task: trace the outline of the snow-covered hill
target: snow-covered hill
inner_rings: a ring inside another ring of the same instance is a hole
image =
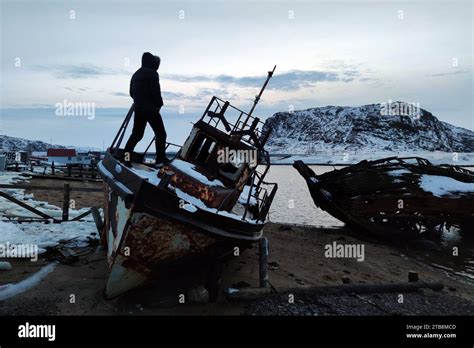
[[[347,151],[368,153],[373,152],[426,152],[433,151],[474,153],[474,132],[440,121],[428,111],[419,108],[416,115],[400,112],[394,116],[392,112],[387,112],[386,106],[382,104],[372,104],[358,107],[327,106],[292,112],[279,112],[266,120],[264,130],[272,126],[273,130],[265,148],[271,153],[290,154],[316,154],[322,151],[341,152]],[[401,110],[410,110],[411,104],[398,102]]]
[[[0,149],[5,150],[18,150],[36,152],[42,152],[48,150],[46,149],[51,147],[58,148],[65,148],[65,146],[59,145],[52,145],[42,141],[29,140],[21,138],[12,137],[4,135],[0,135]]]
[[[5,135],[0,135],[0,150],[14,150],[18,151],[41,152],[46,152],[48,148],[73,148],[80,152],[94,151],[98,151],[99,149],[91,147],[63,146],[65,145],[52,145],[48,143],[42,141],[32,140],[23,139],[23,138],[12,137]]]

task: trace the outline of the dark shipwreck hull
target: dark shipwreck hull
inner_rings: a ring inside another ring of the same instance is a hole
[[[305,179],[315,204],[352,228],[362,230],[383,238],[418,238],[423,233],[433,233],[438,234],[445,229],[454,227],[463,231],[471,231],[474,221],[474,172],[453,165],[433,165],[425,159],[416,157],[406,158],[391,157],[373,161],[362,161],[357,164],[318,175],[302,161],[295,161],[294,166]]]
[[[104,182],[104,225],[102,240],[108,251],[108,272],[105,291],[106,298],[115,297],[150,280],[166,282],[169,269],[176,265],[187,265],[192,268],[197,265],[210,269],[211,278],[219,261],[237,248],[241,251],[259,240],[278,185],[264,181],[270,166],[268,153],[263,149],[270,132],[263,133],[263,121],[251,114],[274,71],[270,71],[264,85],[251,110],[247,113],[214,96],[200,119],[194,124],[188,137],[182,146],[167,143],[167,147],[174,146],[179,149],[169,163],[155,166],[146,161],[146,154],[154,139],[149,144],[144,153],[128,153],[120,147],[134,110],[133,104],[115,138],[98,167]],[[244,154],[240,158],[235,154]]]
[[[152,279],[160,279],[160,269],[182,263],[200,262],[204,264],[209,263],[237,247],[243,250],[261,238],[264,222],[247,221],[223,216],[203,209],[183,209],[183,200],[167,185],[155,185],[122,164],[108,152],[99,167],[104,180],[105,223],[104,230],[108,253],[109,272],[106,281],[105,293],[107,298],[113,298]],[[142,164],[134,164],[135,169],[139,167],[144,171],[155,172]]]

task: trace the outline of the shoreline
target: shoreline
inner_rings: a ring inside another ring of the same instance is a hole
[[[462,276],[453,271],[430,265],[444,257],[448,264],[455,259],[439,250],[432,250],[401,242],[396,243],[379,240],[355,232],[345,227],[333,226],[329,227],[269,222],[264,227],[264,235],[269,241],[268,272],[270,285],[281,292],[251,302],[241,301],[228,301],[223,295],[214,303],[205,303],[206,294],[200,281],[180,278],[173,282],[168,279],[157,279],[114,300],[105,300],[103,294],[107,270],[106,253],[101,247],[93,246],[89,248],[71,249],[81,257],[71,264],[58,263],[54,270],[33,287],[16,296],[0,301],[0,315],[232,315],[431,315],[438,314],[449,315],[474,314],[474,280]],[[345,282],[352,284],[391,284],[407,282],[409,270],[418,273],[420,282],[442,282],[445,288],[437,292],[425,290],[403,294],[407,301],[398,304],[398,294],[391,293],[359,295],[349,294],[326,296],[297,295],[295,303],[289,303],[285,289],[341,285]],[[221,290],[228,288],[246,288],[259,286],[259,257],[258,244],[225,262],[221,282]],[[12,264],[12,270],[1,271],[0,292],[4,284],[16,284],[30,277],[52,262],[53,255],[45,255],[37,262],[15,259],[4,259]],[[335,243],[342,245],[364,245],[364,259],[360,261],[353,257],[326,257],[326,247]],[[103,192],[86,193],[73,191],[70,198],[75,200],[76,208],[100,206],[103,198]],[[56,206],[61,206],[63,199],[62,191],[50,191],[36,188],[23,193]],[[35,186],[62,185],[60,181],[34,178],[27,181]],[[178,294],[185,294],[188,301],[184,304],[177,303]],[[80,183],[89,187],[101,187],[100,182]],[[73,294],[75,299],[74,304],[69,301]],[[41,260],[45,256],[50,256],[49,261]]]
[[[270,223],[265,226],[264,234],[269,240],[269,282],[275,289],[331,285],[342,285],[342,278],[349,279],[351,284],[381,284],[406,282],[408,270],[418,272],[421,282],[442,282],[445,289],[436,292],[424,290],[402,295],[408,300],[403,305],[397,302],[397,294],[383,294],[322,296],[298,295],[294,304],[289,304],[284,293],[271,295],[253,302],[229,302],[221,296],[217,303],[204,303],[196,294],[203,288],[187,287],[176,283],[170,287],[159,280],[139,289],[134,290],[114,300],[105,300],[102,295],[105,283],[106,268],[105,251],[95,247],[88,256],[82,257],[72,265],[60,264],[35,287],[17,296],[1,301],[0,314],[19,315],[192,315],[390,315],[399,313],[425,315],[440,313],[456,315],[474,311],[474,283],[453,273],[440,270],[413,256],[419,251],[405,247],[385,244],[378,241],[355,235],[343,227],[327,229],[289,224],[278,224]],[[229,287],[257,287],[259,283],[258,260],[258,246],[254,246],[239,256],[225,262],[222,280],[222,289]],[[365,245],[366,259],[361,263],[352,258],[328,258],[324,256],[324,246],[334,242],[342,244],[361,243]],[[10,260],[14,269],[2,272],[2,284],[15,283],[38,271],[46,262],[35,263],[19,260]],[[185,293],[189,301],[183,305],[176,302],[180,293]],[[73,293],[76,300],[75,304],[68,301]],[[371,302],[377,304],[375,309]]]

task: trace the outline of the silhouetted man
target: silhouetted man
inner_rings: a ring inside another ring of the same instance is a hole
[[[166,134],[163,122],[160,114],[160,110],[163,105],[159,80],[159,76],[157,72],[160,64],[160,58],[146,51],[142,56],[142,67],[133,74],[130,84],[130,95],[134,101],[134,121],[132,133],[125,147],[125,155],[129,154],[130,158],[125,157],[125,164],[130,166],[130,162],[131,156],[136,145],[143,137],[147,121],[155,132],[156,158],[156,165],[160,166],[168,161],[165,155]]]

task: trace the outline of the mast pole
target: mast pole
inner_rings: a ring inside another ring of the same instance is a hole
[[[269,81],[273,75],[274,72],[276,68],[276,65],[275,65],[272,71],[268,71],[268,73],[267,78],[258,95],[256,96],[252,107],[248,114],[250,116],[251,116],[263,93]]]

